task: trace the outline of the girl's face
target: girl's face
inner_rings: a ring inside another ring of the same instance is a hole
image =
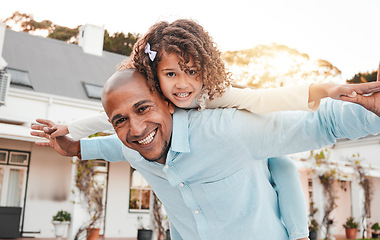
[[[176,53],[172,53],[170,54],[164,53],[157,67],[159,81],[162,92],[172,103],[178,107],[183,108],[189,107],[192,102],[199,94],[201,90],[203,85],[201,76],[196,70],[192,57],[190,57],[190,60],[187,65],[191,68],[188,72],[181,71],[179,64],[180,60]]]

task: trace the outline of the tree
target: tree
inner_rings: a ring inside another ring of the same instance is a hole
[[[104,50],[124,55],[129,56],[131,53],[134,45],[138,39],[140,35],[141,34],[136,34],[128,33],[126,36],[125,34],[121,32],[117,32],[112,35],[109,34],[107,30],[105,31],[104,44]]]
[[[373,82],[377,80],[377,71],[374,71],[370,73],[358,73],[354,75],[354,77],[346,81],[346,82],[350,84],[355,83],[360,83]]]

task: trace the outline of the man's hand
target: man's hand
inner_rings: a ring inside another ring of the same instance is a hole
[[[56,126],[52,121],[44,119],[37,119],[36,121],[42,125],[31,125],[31,129],[35,131],[31,131],[31,135],[34,136],[45,138],[49,140],[48,142],[38,142],[34,143],[38,146],[54,148],[58,153],[64,156],[80,156],[80,141],[75,141],[68,137],[64,136],[57,137],[52,139],[51,134],[55,131],[51,127]]]
[[[359,104],[368,110],[374,113],[378,116],[380,117],[380,91],[376,84],[380,86],[380,64],[379,67],[377,77],[377,82],[373,82],[360,84],[355,84],[357,85],[361,85],[365,87],[368,87],[368,89],[363,88],[363,92],[356,92],[359,93],[357,96],[353,97],[349,97],[343,96],[342,95],[341,100]],[[367,94],[369,93],[373,93],[370,95],[359,95],[360,94]]]

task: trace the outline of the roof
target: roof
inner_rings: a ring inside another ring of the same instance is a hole
[[[126,57],[122,55],[104,51],[102,56],[98,56],[84,53],[80,46],[49,38],[45,38],[22,32],[16,32],[6,28],[3,51],[3,57],[8,64],[7,68],[15,69],[27,72],[32,86],[32,88],[24,87],[33,91],[86,100],[92,99],[87,96],[83,83],[86,83],[94,85],[103,86],[107,79],[116,71],[117,67]],[[18,87],[13,84],[12,87]]]

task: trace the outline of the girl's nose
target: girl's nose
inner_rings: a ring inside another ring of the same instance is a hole
[[[180,76],[179,77],[176,82],[176,88],[181,89],[187,88],[188,87],[188,83],[186,77],[187,76],[182,75]]]

